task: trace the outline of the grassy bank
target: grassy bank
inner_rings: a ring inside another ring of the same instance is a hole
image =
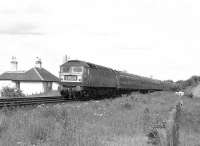
[[[143,95],[144,94],[134,93],[127,97],[123,96],[115,99],[107,99],[100,101],[76,102],[57,105],[39,106],[36,108],[27,107],[23,109],[15,109],[11,111],[3,108],[0,112],[0,146],[11,146],[15,145],[28,146],[32,145],[43,146],[102,146],[128,146],[132,145],[137,146],[146,146],[152,144],[147,144],[147,138],[145,135],[151,129],[152,125],[159,124],[165,120],[170,109],[179,98],[174,93],[164,92],[157,92],[149,94]],[[181,136],[180,134],[181,145],[196,146],[200,143],[199,137],[200,133],[200,100],[184,98],[184,110],[181,122]]]

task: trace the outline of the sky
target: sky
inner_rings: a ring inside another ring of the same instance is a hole
[[[19,70],[27,70],[34,66],[35,57],[41,57],[43,67],[58,76],[59,67],[62,63],[64,55],[68,55],[72,59],[78,59],[109,67],[118,70],[126,71],[130,73],[148,77],[153,76],[154,79],[166,80],[170,79],[175,81],[187,79],[193,75],[200,75],[200,67],[198,66],[200,53],[200,0],[83,0],[5,0],[7,1],[0,0],[0,73],[10,70],[11,56],[17,57]]]

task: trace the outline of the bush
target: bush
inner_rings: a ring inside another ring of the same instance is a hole
[[[182,80],[177,81],[176,83],[180,90],[186,89],[187,87],[194,86],[198,85],[200,82],[200,76],[193,76],[188,79],[184,81]]]
[[[4,97],[24,97],[25,95],[20,89],[8,87],[4,87],[1,92],[1,96]]]

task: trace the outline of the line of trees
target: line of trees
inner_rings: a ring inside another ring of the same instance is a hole
[[[184,81],[182,80],[180,80],[176,82],[177,86],[181,89],[185,89],[190,86],[197,86],[200,82],[200,76],[193,76],[188,79]]]
[[[180,80],[175,82],[172,80],[167,80],[163,81],[169,83],[174,84],[173,90],[183,90],[187,88],[188,87],[192,87],[197,86],[200,82],[200,76],[197,76],[195,75],[186,80]]]

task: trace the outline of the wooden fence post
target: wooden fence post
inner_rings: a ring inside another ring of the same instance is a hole
[[[177,103],[175,108],[173,108],[169,115],[169,117],[167,121],[166,129],[167,131],[166,130],[167,134],[167,146],[178,146],[179,144],[179,127],[182,108],[183,104],[182,100]]]
[[[179,132],[180,120],[182,109],[183,103],[181,99],[171,111],[170,110],[169,116],[166,122],[166,124],[164,128],[157,128],[152,131],[157,134],[153,134],[156,135],[157,139],[159,139],[159,142],[155,144],[156,146],[159,143],[159,146],[178,146],[179,144]]]

